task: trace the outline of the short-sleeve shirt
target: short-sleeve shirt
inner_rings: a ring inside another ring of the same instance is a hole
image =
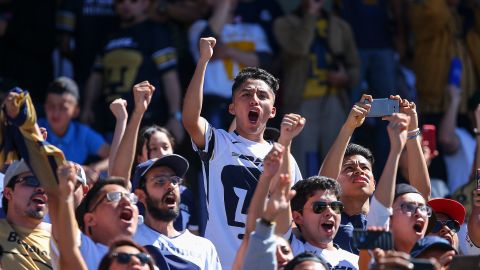
[[[338,231],[334,238],[333,242],[341,248],[347,251],[358,255],[359,251],[353,247],[353,230],[356,229],[366,230],[367,226],[367,218],[365,214],[361,214],[350,216],[343,212],[341,214],[341,223],[339,227]]]
[[[33,229],[10,225],[5,218],[0,221],[0,244],[3,249],[3,255],[1,260],[1,264],[4,269],[14,269],[37,270],[52,269],[51,265],[50,248],[50,241],[51,233],[49,224],[42,223],[40,227]]]
[[[196,205],[194,195],[192,191],[186,187],[180,184],[181,203],[180,201],[180,212],[179,216],[175,219],[174,224],[174,228],[178,231],[183,231],[188,228],[189,230],[193,230],[198,231],[198,209]]]
[[[75,121],[70,122],[69,126],[64,136],[61,137],[56,135],[52,130],[47,120],[43,118],[38,121],[39,126],[46,128],[48,134],[47,141],[63,151],[67,160],[75,162],[79,164],[84,164],[89,156],[97,155],[100,149],[106,142],[104,138],[101,135],[91,128]]]
[[[205,198],[202,202],[201,211],[208,210],[205,232],[205,237],[212,241],[217,249],[223,268],[227,269],[231,268],[236,253],[244,236],[247,212],[251,200],[261,173],[263,172],[263,159],[272,148],[272,144],[254,142],[242,137],[236,133],[214,128],[209,124],[207,124],[205,136],[206,145],[204,150],[200,150],[193,144],[194,149],[198,152],[202,161],[203,175],[203,188],[199,189],[206,191]],[[291,175],[295,182],[303,178],[295,161]]]

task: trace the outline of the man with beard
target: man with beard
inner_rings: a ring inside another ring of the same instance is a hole
[[[170,269],[221,269],[221,265],[215,248],[211,241],[201,237],[194,235],[187,230],[180,232],[176,231],[173,224],[179,214],[180,196],[179,185],[188,169],[189,165],[188,161],[181,156],[174,154],[170,154],[157,159],[151,159],[137,166],[133,179],[133,186],[140,200],[145,206],[145,220],[144,224],[138,226],[138,230],[134,236],[134,240],[138,243],[145,246],[149,251],[155,257],[161,253],[165,256],[169,265]]]
[[[47,212],[47,196],[39,181],[32,173],[24,160],[20,160],[11,164],[5,174],[2,206],[6,214],[6,219],[0,220],[0,244],[3,248],[4,252],[1,263],[5,269],[51,269],[50,245],[51,229],[50,224],[42,222],[44,217]]]

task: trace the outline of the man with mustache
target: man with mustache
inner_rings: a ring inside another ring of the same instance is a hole
[[[151,159],[137,166],[132,182],[133,187],[140,200],[145,206],[145,220],[144,224],[139,225],[134,238],[136,242],[146,247],[153,256],[164,254],[170,269],[222,269],[215,247],[210,240],[194,235],[187,230],[180,232],[174,229],[173,223],[179,214],[180,196],[179,186],[189,166],[188,162],[184,157],[174,154],[170,154],[157,159]]]
[[[0,244],[3,248],[3,256],[1,260],[1,264],[6,269],[51,269],[50,245],[51,229],[51,225],[42,221],[47,212],[47,196],[45,190],[40,186],[40,182],[32,173],[24,160],[20,160],[12,163],[6,172],[4,180],[4,186],[2,206],[7,218],[0,220]]]

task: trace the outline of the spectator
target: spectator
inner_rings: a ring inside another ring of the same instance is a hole
[[[119,269],[123,268],[127,265],[132,268],[143,270],[149,269],[150,270],[154,270],[154,260],[145,248],[130,240],[128,238],[117,240],[111,244],[108,252],[102,259],[98,268],[100,270]]]
[[[137,232],[134,236],[134,240],[149,249],[158,249],[166,258],[171,268],[222,269],[215,248],[209,240],[194,235],[187,230],[179,232],[174,228],[174,222],[180,212],[180,191],[179,186],[188,169],[188,161],[179,155],[171,154],[159,158],[151,159],[138,165],[133,180],[133,188],[146,208],[145,215],[145,223],[139,226]]]
[[[287,112],[298,112],[315,124],[307,125],[306,129],[294,143],[293,152],[299,163],[303,174],[311,175],[316,173],[318,166],[333,143],[337,134],[346,118],[346,90],[357,82],[360,68],[355,43],[350,28],[345,22],[333,14],[325,12],[322,8],[324,1],[308,0],[303,0],[295,12],[276,20],[274,30],[282,52],[285,82],[285,90],[283,104]],[[322,130],[323,126],[328,126],[329,130]]]
[[[214,0],[212,10],[212,14],[208,20],[199,20],[192,25],[189,35],[190,39],[190,46],[194,59],[198,61],[202,57],[198,47],[198,38],[211,36],[216,38],[217,44],[210,65],[206,68],[204,81],[205,79],[205,105],[202,114],[211,124],[214,128],[221,128],[226,130],[232,121],[232,116],[225,113],[232,97],[232,93],[229,90],[234,82],[235,75],[245,67],[264,67],[269,65],[272,59],[271,50],[266,36],[261,26],[257,23],[249,23],[241,21],[235,16],[234,12],[237,4],[237,0]]]
[[[326,177],[318,176],[313,176],[298,182],[291,188],[297,192],[291,201],[292,214],[299,233],[290,236],[290,240],[294,256],[304,252],[311,252],[324,258],[330,268],[335,268],[358,269],[358,256],[340,248],[332,242],[340,225],[341,213],[343,206],[342,202],[338,201],[340,194],[340,186],[337,181]]]
[[[275,94],[278,88],[278,81],[270,74],[261,69],[255,68],[246,68],[236,76],[232,89],[232,102],[229,106],[229,112],[236,117],[236,128],[234,132],[227,133],[226,131],[213,128],[200,114],[202,110],[203,80],[208,61],[211,59],[216,41],[214,38],[202,38],[199,45],[200,51],[200,57],[194,74],[185,97],[183,109],[183,123],[192,140],[194,149],[198,152],[201,158],[204,172],[200,196],[204,196],[202,201],[201,211],[208,211],[208,222],[205,227],[205,236],[212,241],[218,250],[223,269],[231,267],[236,252],[244,235],[245,215],[262,170],[261,163],[266,154],[270,151],[272,145],[263,139],[267,121],[275,116],[276,110],[274,106]],[[293,179],[300,179],[300,174],[292,156],[292,170],[289,172]],[[304,121],[299,115],[291,120],[290,124],[295,126]]]
[[[440,269],[448,269],[448,266],[457,252],[456,248],[452,246],[452,244],[443,238],[436,236],[426,236],[417,241],[410,252],[410,254],[413,258],[428,259],[433,258],[443,267],[445,267]]]
[[[129,104],[134,100],[129,90],[137,83],[148,79],[157,90],[152,100],[154,105],[144,114],[143,119],[145,124],[157,123],[163,125],[173,132],[176,138],[182,140],[183,131],[180,121],[180,102],[181,94],[176,67],[176,56],[175,49],[171,43],[170,34],[165,26],[147,19],[147,11],[150,1],[146,0],[131,1],[127,0],[116,0],[114,6],[116,13],[119,17],[121,29],[110,37],[102,51],[97,58],[92,72],[87,82],[82,117],[83,122],[91,122],[95,117],[95,122],[103,132],[112,133],[114,122],[107,110],[107,105],[116,98],[124,98]],[[103,98],[97,111],[97,102],[99,97]],[[128,112],[132,112],[135,108],[131,107]]]
[[[87,165],[86,163],[89,157],[93,156],[102,159],[85,167],[88,173],[89,177],[93,177],[93,181],[97,180],[99,173],[107,170],[108,164],[107,159],[110,147],[101,135],[89,127],[73,120],[78,116],[80,108],[79,105],[79,93],[77,85],[73,80],[65,77],[59,77],[48,87],[46,100],[44,107],[46,114],[46,118],[39,119],[38,124],[43,127],[46,128],[49,142],[59,148],[64,154],[66,159],[82,165]]]
[[[303,252],[305,253],[301,253],[296,256],[285,266],[284,270],[296,270],[307,269],[326,270],[331,269],[327,262],[321,257],[314,254],[307,252]]]
[[[43,219],[47,212],[47,203],[48,199],[44,189],[40,186],[40,182],[32,173],[24,160],[20,160],[12,163],[7,170],[4,179],[4,188],[2,202],[2,207],[6,215],[6,219],[0,219],[0,244],[3,248],[4,252],[3,256],[1,260],[1,265],[7,269],[15,269],[19,268],[32,269],[51,269],[50,245],[51,229],[51,225],[43,222]]]
[[[459,241],[458,234],[460,227],[465,221],[465,208],[458,202],[454,200],[442,198],[438,198],[436,199],[432,199],[426,203],[431,207],[433,212],[431,216],[436,218],[434,219],[430,218],[427,230],[427,235],[431,235],[438,236],[445,239],[457,250],[459,249]]]

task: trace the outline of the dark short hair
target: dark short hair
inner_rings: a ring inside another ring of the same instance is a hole
[[[85,227],[83,220],[84,215],[90,211],[90,206],[91,202],[97,199],[102,188],[107,185],[118,185],[123,187],[127,189],[126,182],[124,178],[120,177],[110,177],[102,181],[97,181],[87,193],[76,210],[76,216],[77,222],[81,230],[84,231]]]
[[[8,209],[8,199],[5,198],[5,196],[2,196],[2,208],[5,214],[6,215],[7,215]],[[6,188],[11,188],[13,190],[16,183],[16,180],[18,176],[14,176],[5,187]]]
[[[306,179],[299,181],[291,188],[296,191],[296,195],[291,199],[291,207],[292,211],[297,211],[302,210],[305,204],[309,198],[313,196],[315,192],[319,190],[330,191],[338,198],[341,192],[338,182],[328,177],[322,176],[312,176]]]
[[[141,252],[143,253],[147,253],[148,255],[148,252],[144,247],[140,245],[128,238],[120,238],[116,240],[110,245],[109,252],[105,254],[100,263],[98,267],[99,270],[108,270],[112,263],[113,259],[112,255],[117,247],[126,246],[130,246],[135,248]],[[155,269],[154,268],[154,263],[152,257],[150,257],[148,264],[151,270]]]
[[[349,143],[345,151],[344,158],[346,158],[354,155],[358,155],[362,156],[370,162],[371,166],[375,165],[374,164],[374,157],[371,151],[367,148],[360,145],[353,143]]]
[[[303,262],[308,261],[312,261],[320,263],[326,270],[330,269],[330,268],[325,260],[321,257],[316,255],[316,254],[309,252],[303,252],[294,257],[291,261],[290,260],[284,268],[284,270],[293,270],[295,267]]]
[[[62,76],[57,78],[49,85],[47,90],[47,94],[55,94],[62,95],[66,93],[70,94],[75,97],[76,101],[79,102],[80,98],[78,86],[75,81],[67,77]]]
[[[276,95],[278,91],[279,87],[279,83],[278,79],[273,76],[273,75],[262,69],[257,67],[247,67],[238,73],[234,80],[232,87],[232,96],[237,89],[246,81],[250,79],[261,80],[265,82],[272,90],[274,95]]]

